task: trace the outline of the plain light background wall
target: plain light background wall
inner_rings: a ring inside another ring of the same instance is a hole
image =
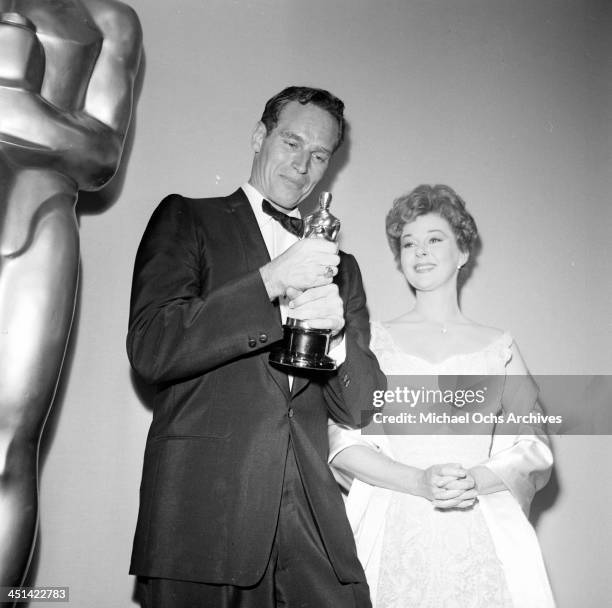
[[[533,373],[604,374],[612,371],[612,324],[610,175],[612,6],[605,0],[309,0],[178,0],[171,2],[131,1],[144,27],[145,67],[124,171],[102,195],[81,197],[82,278],[79,307],[65,372],[47,434],[41,482],[41,526],[36,585],[69,585],[72,605],[82,608],[130,607],[133,582],[127,573],[136,514],[143,450],[150,417],[131,375],[124,348],[133,260],[140,237],[155,206],[170,191],[201,197],[229,193],[248,178],[251,160],[250,135],[267,98],[290,83],[327,87],[346,101],[350,135],[324,185],[334,193],[333,211],[342,219],[342,247],[358,256],[373,318],[386,321],[410,307],[410,295],[390,256],[384,233],[384,217],[394,197],[421,183],[448,183],[463,196],[480,226],[483,251],[461,298],[467,316],[512,331]],[[536,501],[537,529],[560,608],[604,606],[612,593],[609,568],[612,440],[608,437],[556,437],[554,443],[557,460],[555,479]]]

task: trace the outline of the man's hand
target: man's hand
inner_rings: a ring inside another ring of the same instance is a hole
[[[340,259],[337,253],[338,244],[322,239],[303,239],[294,244],[282,254],[271,261],[260,269],[261,276],[271,301],[282,295],[286,295],[291,288],[300,292],[315,287],[325,286],[331,284],[333,278],[337,273],[337,269]]]
[[[332,331],[332,335],[336,335],[344,326],[344,317],[343,302],[339,295],[337,284],[331,283],[330,284],[311,288],[301,293],[291,288],[287,292],[287,296],[292,299],[289,304],[290,316],[295,319],[306,321],[308,327],[316,329],[327,329]]]

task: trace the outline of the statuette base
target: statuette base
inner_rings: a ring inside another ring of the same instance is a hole
[[[322,330],[300,327],[292,318],[293,324],[283,326],[284,333],[282,346],[271,352],[269,359],[271,364],[283,368],[287,371],[298,369],[318,371],[333,371],[337,369],[336,362],[326,354],[328,350],[331,334],[330,330]]]

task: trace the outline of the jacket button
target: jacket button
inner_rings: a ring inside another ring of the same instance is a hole
[[[288,417],[291,418],[294,416],[294,412],[293,408],[289,408],[288,413]]]
[[[263,333],[259,335],[259,341],[262,343],[266,343],[268,339],[268,338],[267,334]]]
[[[249,347],[255,347],[257,343],[255,339],[255,338],[250,337],[248,340],[248,343]]]

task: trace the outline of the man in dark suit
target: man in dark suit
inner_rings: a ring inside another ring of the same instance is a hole
[[[299,217],[297,207],[321,179],[344,134],[343,103],[325,90],[290,86],[269,101],[251,139],[255,155],[249,182],[226,198],[192,199],[170,194],[155,211],[144,234],[135,263],[127,353],[137,374],[158,387],[145,454],[140,506],[130,572],[139,575],[139,596],[147,608],[252,607],[291,606],[343,608],[370,606],[369,595],[339,492],[327,467],[327,417],[349,425],[360,425],[361,412],[372,407],[372,391],[384,387],[384,378],[369,347],[369,320],[358,266],[352,256],[337,252],[337,245],[320,239],[299,239],[269,214],[280,211]],[[337,372],[292,376],[269,365],[269,348],[282,337],[282,321],[288,313],[313,327],[333,330],[332,352],[339,364]]]

